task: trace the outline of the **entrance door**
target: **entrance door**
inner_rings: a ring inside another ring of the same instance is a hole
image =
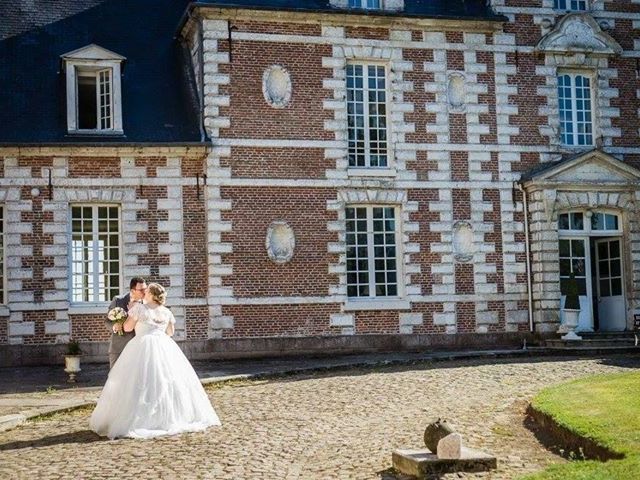
[[[617,238],[596,240],[598,309],[600,331],[624,331],[626,327],[626,311],[623,290],[623,282],[621,254],[621,240]]]
[[[560,282],[561,290],[561,308],[560,313],[561,319],[561,323],[564,323],[564,312],[563,310],[566,297],[567,285],[571,273],[573,273],[578,284],[579,300],[581,309],[578,321],[577,331],[593,331],[593,327],[592,308],[590,300],[591,296],[591,281],[590,283],[591,272],[589,256],[589,238],[559,239]]]

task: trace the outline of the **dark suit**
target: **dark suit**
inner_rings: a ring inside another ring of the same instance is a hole
[[[106,318],[105,320],[105,324],[112,333],[109,346],[109,355],[110,367],[111,369],[125,346],[135,335],[135,331],[127,332],[123,332],[123,336],[113,332],[113,322]],[[116,307],[120,307],[128,312],[130,299],[130,295],[128,292],[125,296],[115,296],[109,307],[109,311]]]

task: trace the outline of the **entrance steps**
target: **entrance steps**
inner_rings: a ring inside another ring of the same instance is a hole
[[[563,340],[559,337],[545,340],[543,346],[548,349],[569,350],[604,351],[621,351],[623,352],[636,350],[640,351],[640,333],[630,332],[579,332],[578,335],[582,337],[582,340]]]

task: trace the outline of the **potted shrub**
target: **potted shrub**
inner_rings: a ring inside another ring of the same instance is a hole
[[[561,327],[560,333],[566,333],[561,338],[564,340],[581,340],[582,338],[575,333],[575,328],[577,328],[580,311],[581,311],[579,299],[579,290],[577,281],[573,272],[572,272],[566,284],[566,296],[563,310],[564,314],[564,321]]]
[[[81,371],[80,366],[80,360],[82,352],[80,348],[79,344],[76,340],[70,339],[67,345],[67,351],[65,354],[65,372],[69,374],[68,382],[76,382],[75,376]]]

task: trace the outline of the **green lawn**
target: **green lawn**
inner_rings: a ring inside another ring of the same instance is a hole
[[[614,451],[625,454],[625,459],[605,462],[591,461],[576,461],[552,466],[542,472],[525,477],[526,480],[640,480],[640,371],[622,374],[593,376],[546,389],[535,397],[533,403],[533,407],[551,416],[557,423]]]

